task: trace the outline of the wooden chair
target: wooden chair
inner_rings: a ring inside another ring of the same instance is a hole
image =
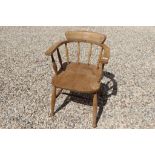
[[[68,90],[75,92],[85,93],[89,93],[93,94],[93,125],[94,129],[97,125],[96,123],[97,111],[97,98],[100,87],[101,81],[104,65],[108,63],[109,58],[110,54],[110,49],[104,43],[106,39],[106,36],[102,34],[93,32],[83,31],[70,31],[65,33],[67,39],[56,43],[47,50],[45,54],[48,56],[51,56],[52,60],[53,67],[55,74],[52,80],[53,87],[52,91],[51,104],[51,113],[52,117],[54,114],[54,110],[56,99],[56,97],[60,94],[63,89]],[[82,63],[80,63],[80,55],[81,53],[80,48],[80,44],[81,42],[90,44],[90,48],[89,50],[87,62],[86,64]],[[78,46],[77,53],[77,62],[75,63],[71,62],[69,58],[69,55],[68,44],[73,42],[75,43],[76,42]],[[90,64],[91,56],[93,51],[92,50],[92,45],[96,45],[100,47],[100,51],[98,57],[98,61],[96,65]],[[59,47],[61,46],[64,45],[65,47],[66,62],[62,64],[62,59],[59,51]],[[57,51],[57,54],[60,65],[60,69],[58,69],[53,54],[53,53]],[[56,95],[56,90],[57,88],[61,88],[61,89]]]

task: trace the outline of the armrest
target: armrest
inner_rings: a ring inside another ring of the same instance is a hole
[[[108,64],[109,59],[104,57],[102,59],[101,57],[100,63],[103,64]]]
[[[103,56],[101,60],[101,63],[105,64],[109,64],[108,63],[110,56],[110,49],[107,45],[103,44],[103,46],[102,46],[104,50],[104,52]]]
[[[53,54],[58,47],[65,43],[67,43],[67,40],[65,40],[57,42],[50,47],[49,48],[45,53],[45,55],[50,56]]]

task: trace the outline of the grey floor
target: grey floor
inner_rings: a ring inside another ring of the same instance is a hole
[[[91,96],[78,94],[81,98],[73,97],[75,96],[67,97],[64,93],[57,98],[56,107],[57,112],[53,118],[47,117],[50,110],[51,76],[53,76],[53,72],[51,69],[51,59],[43,54],[53,42],[63,39],[65,31],[70,30],[89,30],[103,33],[107,35],[106,43],[111,49],[111,56],[109,64],[105,68],[105,76],[102,80],[102,87],[103,93],[99,100],[98,127],[96,128],[155,128],[155,27],[0,27],[0,128],[92,128],[92,109]],[[82,61],[85,61],[86,49],[82,54]],[[76,57],[74,52],[70,55],[71,61]],[[76,50],[74,45],[71,45],[70,51]],[[92,63],[95,63],[96,56],[92,57]],[[86,96],[89,99],[81,99]]]

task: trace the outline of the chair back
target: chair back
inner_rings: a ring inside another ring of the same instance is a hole
[[[90,48],[88,52],[89,52],[88,55],[87,63],[90,64],[90,61],[92,53],[92,48],[93,44],[100,46],[101,49],[99,53],[97,64],[98,67],[100,59],[101,57],[102,59],[103,47],[102,49],[101,44],[103,44],[106,39],[106,36],[102,34],[94,32],[86,31],[69,31],[65,33],[66,38],[68,42],[77,42],[78,44],[77,63],[78,62],[79,64],[80,60],[80,52],[81,54],[80,48],[80,44],[81,42],[88,43],[90,44]],[[69,64],[69,57],[67,45],[66,43],[66,51],[67,61]]]

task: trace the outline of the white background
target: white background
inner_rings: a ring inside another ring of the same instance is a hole
[[[107,1],[99,0],[76,0],[58,0],[54,1],[50,0],[0,0],[0,25],[3,26],[155,26],[155,6],[153,0],[105,0]],[[4,130],[0,130],[0,154],[3,155],[7,154],[10,155],[14,154],[17,155],[34,155],[38,154],[51,155],[63,154],[72,155],[80,155],[84,154],[102,155],[116,154],[121,155],[140,155],[144,154],[151,155],[155,155],[155,130],[135,130],[131,129],[117,130],[99,130],[95,129],[89,130],[28,130]]]
[[[154,0],[0,0],[0,25],[26,25],[31,26],[29,25],[48,26],[46,25],[53,26],[61,26],[59,25],[65,26],[70,25],[75,26],[92,25],[99,26],[99,25],[103,26],[108,25],[106,26],[112,25],[117,26],[115,25],[125,26],[123,25],[131,26],[146,25],[150,26],[154,26],[155,22],[155,9]]]
[[[18,155],[49,155],[57,154],[78,155],[118,155],[145,155],[143,154],[150,155],[155,155],[155,146],[154,148],[155,140],[155,134],[154,130],[144,130],[130,129],[113,129],[101,130],[94,129],[90,130],[82,129],[84,130],[76,129],[71,129],[65,130],[59,129],[54,129],[48,130],[44,129],[40,130],[34,129],[35,130],[29,129],[21,130],[15,129],[16,130],[0,130],[0,154],[5,155],[9,155],[13,154]]]

